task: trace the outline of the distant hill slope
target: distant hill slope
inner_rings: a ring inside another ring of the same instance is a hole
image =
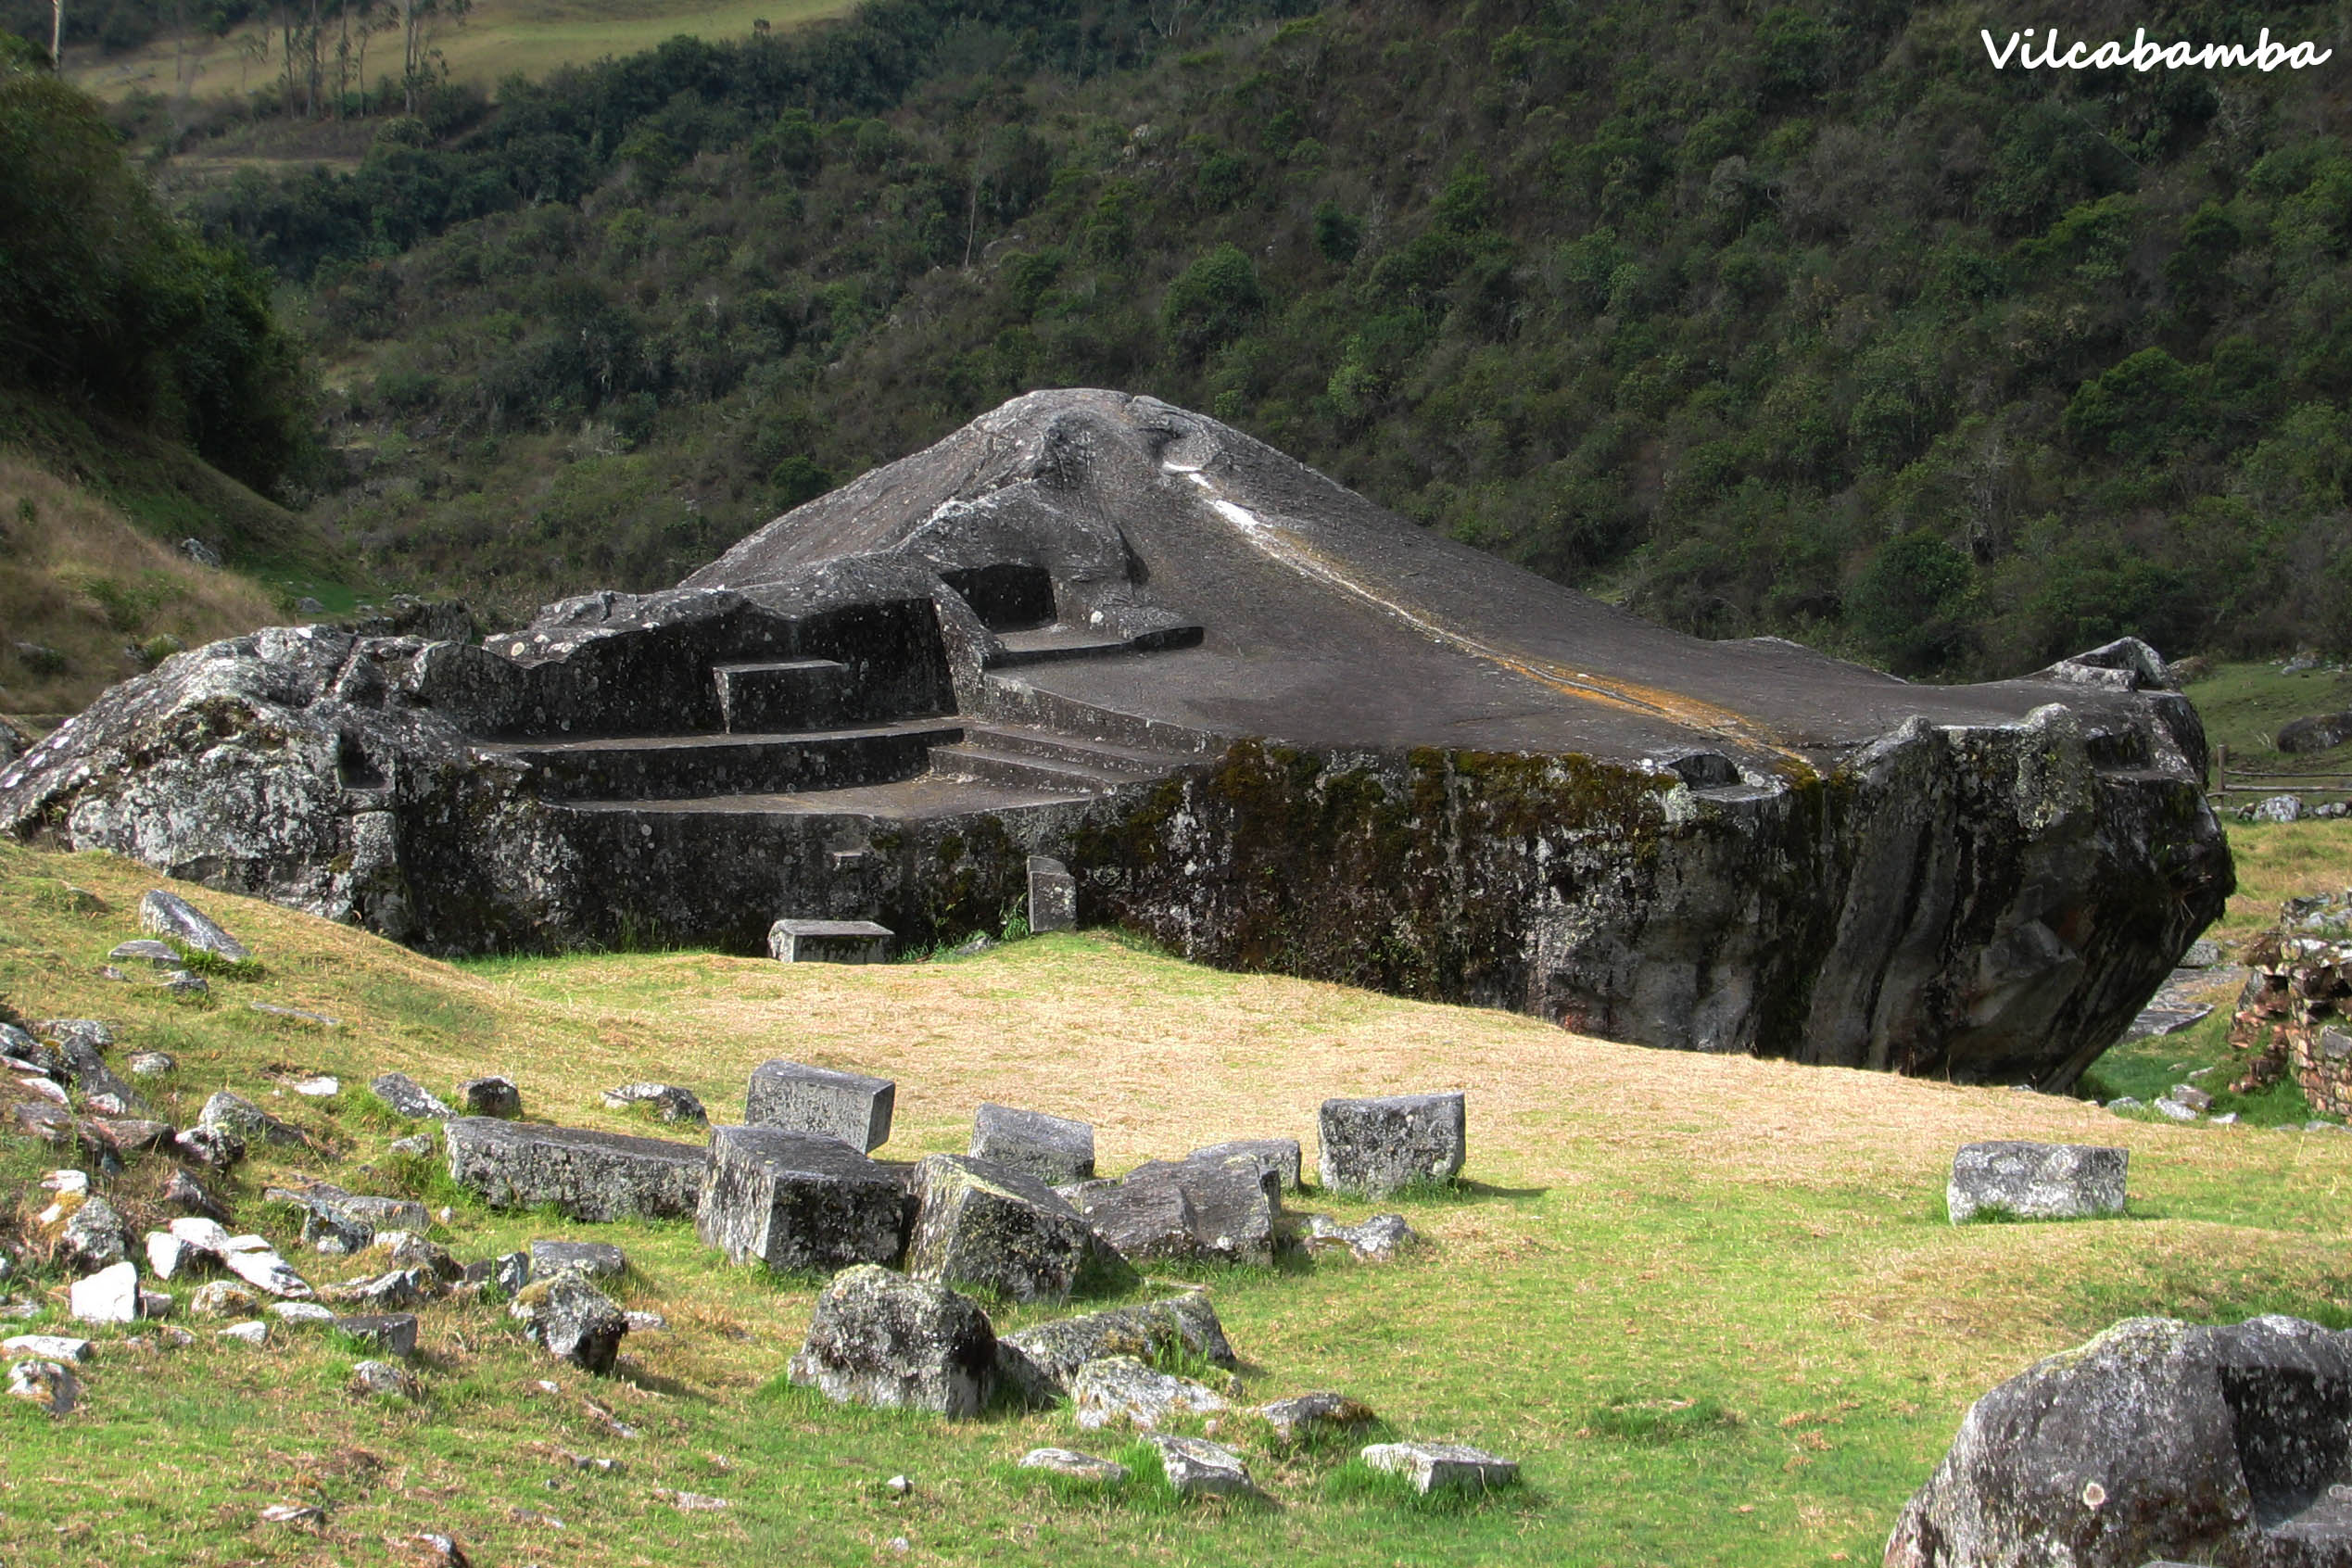
[[[853,0],[474,0],[462,18],[437,24],[431,38],[450,82],[487,90],[512,74],[537,75],[563,67],[649,49],[674,34],[713,39],[749,36],[761,20],[777,30],[846,12]],[[108,9],[91,8],[92,23],[76,23],[65,62],[66,75],[78,86],[109,101],[138,93],[204,97],[266,88],[284,69],[273,14],[254,5],[222,32],[202,25],[179,31],[170,5],[120,0]],[[368,40],[365,80],[371,88],[398,83],[405,62],[398,32]],[[46,0],[0,0],[0,24],[45,40],[49,9]],[[334,75],[340,37],[329,24],[328,71]],[[226,18],[241,9],[233,1],[211,9]]]

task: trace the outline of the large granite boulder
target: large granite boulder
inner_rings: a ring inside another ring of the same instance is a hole
[[[2352,1561],[2352,1340],[2308,1322],[2273,1315],[2226,1327],[2197,1327],[2164,1319],[2132,1319],[2004,1383],[1971,1406],[1947,1455],[1901,1513],[1885,1551],[1887,1568],[2138,1568],[2155,1559],[2274,1568],[2333,1568]]]
[[[906,1249],[906,1271],[915,1277],[955,1283],[998,1293],[1015,1301],[1061,1300],[1077,1285],[1098,1245],[1086,1220],[1054,1191],[1026,1172],[980,1158],[932,1154],[917,1163],[913,1184],[920,1208]]]
[[[449,953],[611,942],[630,930],[758,953],[776,916],[885,923],[907,947],[962,940],[1025,896],[1032,854],[1069,867],[1078,919],[1141,929],[1189,957],[1518,1009],[1617,1040],[2059,1088],[2117,1038],[2232,889],[2228,850],[2203,794],[2204,733],[2161,657],[2128,638],[2012,681],[1919,687],[1773,639],[1702,641],[1665,630],[1414,525],[1213,419],[1116,391],[1037,391],[771,523],[668,591],[570,599],[478,646],[433,628],[272,628],[177,655],[109,691],[0,773],[0,833],[99,850]]]
[[[985,1408],[996,1385],[996,1340],[987,1318],[976,1303],[941,1285],[906,1278],[877,1266],[861,1264],[838,1274],[819,1296],[803,1349],[790,1362],[792,1382],[816,1388],[838,1402],[920,1410],[954,1416],[976,1416]]]
[[[705,1149],[696,1145],[639,1136],[508,1121],[490,1118],[455,1118],[444,1124],[450,1178],[496,1208],[521,1208],[549,1206],[575,1220],[607,1221],[626,1216],[660,1218],[688,1216],[695,1211],[706,1161]]]
[[[1420,1183],[1450,1180],[1461,1172],[1466,1150],[1464,1095],[1460,1092],[1364,1099],[1325,1100],[1320,1114],[1320,1181],[1325,1188],[1379,1196]]]
[[[896,1086],[891,1081],[778,1059],[765,1062],[752,1073],[746,1094],[746,1124],[832,1137],[864,1154],[889,1142]]]
[[[999,1369],[1007,1383],[1034,1403],[1069,1393],[1070,1378],[1087,1363],[1118,1355],[1153,1361],[1172,1355],[1186,1355],[1231,1370],[1238,1364],[1208,1292],[1195,1290],[1170,1298],[1046,1322],[1003,1336],[998,1343]]]
[[[906,1189],[896,1174],[835,1136],[757,1127],[714,1128],[696,1217],[698,1235],[737,1263],[756,1260],[778,1271],[833,1270],[856,1263],[894,1263],[905,1245]]]
[[[1955,1155],[1946,1195],[1949,1220],[1956,1225],[1988,1211],[2017,1219],[2076,1219],[2122,1213],[2126,1201],[2129,1150],[2122,1147],[1993,1141],[1966,1144]]]

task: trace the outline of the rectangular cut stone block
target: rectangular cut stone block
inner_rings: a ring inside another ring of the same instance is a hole
[[[1177,1162],[1147,1161],[1116,1182],[1087,1182],[1072,1189],[1074,1205],[1103,1237],[1128,1258],[1269,1266],[1274,1259],[1274,1219],[1279,1209],[1280,1178],[1276,1167],[1245,1152],[1223,1154],[1205,1151]]]
[[[1230,1370],[1238,1364],[1207,1291],[1194,1290],[1173,1297],[1044,1323],[1005,1336],[998,1344],[999,1372],[1026,1397],[1039,1404],[1068,1394],[1069,1380],[1087,1362],[1109,1356],[1129,1355],[1153,1360],[1174,1352],[1186,1352]]]
[[[835,1138],[864,1154],[889,1142],[894,1106],[894,1081],[888,1080],[777,1059],[764,1063],[751,1075],[746,1096],[745,1122],[750,1125]]]
[[[982,1158],[932,1154],[917,1164],[915,1181],[920,1207],[906,1252],[906,1271],[914,1277],[993,1289],[1018,1302],[1067,1298],[1094,1249],[1094,1234],[1087,1223],[1063,1198],[1027,1172]]]
[[[605,1221],[626,1216],[681,1217],[694,1212],[706,1161],[705,1150],[698,1145],[633,1135],[514,1122],[488,1118],[456,1118],[444,1124],[450,1177],[497,1208],[519,1208],[547,1205],[577,1220]]]
[[[1950,1221],[1959,1224],[1988,1208],[2025,1219],[2071,1219],[2122,1212],[2125,1208],[2129,1151],[2123,1147],[2043,1144],[2019,1141],[1991,1141],[1964,1145],[1955,1155],[1947,1193]]]
[[[767,941],[771,957],[784,963],[826,962],[851,964],[876,964],[887,962],[892,933],[889,929],[872,921],[782,918],[772,924]]]
[[[1094,1174],[1094,1143],[1093,1127],[1081,1121],[984,1102],[978,1107],[970,1155],[1019,1169],[1051,1186],[1090,1179]]]
[[[757,1259],[777,1270],[835,1269],[862,1263],[891,1264],[903,1249],[907,1202],[899,1175],[833,1137],[760,1127],[721,1127],[714,1129],[696,1218],[699,1237],[738,1263]]]
[[[1422,1182],[1450,1180],[1461,1170],[1466,1146],[1464,1094],[1453,1093],[1324,1102],[1320,1112],[1320,1178],[1323,1187],[1379,1195]]]
[[[1435,1443],[1396,1443],[1366,1446],[1359,1456],[1370,1468],[1406,1475],[1418,1492],[1424,1494],[1452,1487],[1480,1488],[1507,1485],[1517,1477],[1518,1463],[1465,1445]]]
[[[726,729],[737,733],[780,731],[815,727],[837,722],[844,714],[851,692],[851,672],[845,664],[834,660],[814,658],[760,663],[724,664],[714,666],[713,675]]]
[[[1275,1174],[1281,1191],[1296,1192],[1302,1187],[1302,1150],[1298,1141],[1283,1139],[1252,1139],[1229,1142],[1194,1151],[1186,1157],[1187,1161],[1216,1160],[1237,1155],[1251,1157]]]
[[[1032,932],[1040,933],[1072,930],[1077,927],[1076,880],[1060,860],[1034,854],[1028,859],[1028,924]]]

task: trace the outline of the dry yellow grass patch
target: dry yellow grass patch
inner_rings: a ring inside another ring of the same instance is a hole
[[[143,533],[122,512],[86,489],[64,481],[19,454],[0,449],[0,713],[48,714],[75,712],[107,686],[145,667],[125,649],[162,635],[175,637],[190,648],[281,620],[264,591],[234,574],[203,568]],[[64,663],[53,668],[17,651],[18,642],[55,649]]]

